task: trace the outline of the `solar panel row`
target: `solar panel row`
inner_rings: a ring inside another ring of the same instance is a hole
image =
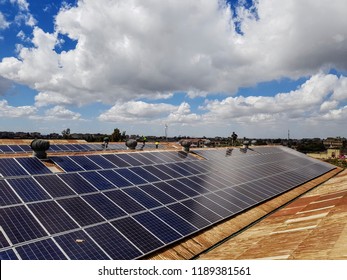
[[[266,150],[226,157],[225,151],[217,150],[197,151],[196,153],[209,159],[199,160],[191,156],[183,158],[172,152],[133,153],[112,157],[127,163],[127,167],[119,166],[103,169],[57,174],[28,176],[24,178],[11,178],[0,181],[1,206],[0,259],[136,259],[201,230],[310,180],[334,168],[330,165],[304,157],[281,148],[275,148],[270,152]],[[109,160],[103,154],[101,161]],[[94,158],[84,157],[92,162]],[[114,164],[116,160],[108,162]]]
[[[51,144],[48,152],[73,152],[94,151],[101,151],[105,149],[101,144],[78,144]],[[32,152],[30,145],[25,145],[21,144],[19,145],[0,145],[0,154],[28,153]],[[114,144],[110,143],[106,149],[107,150],[126,150],[127,148],[125,144]],[[155,149],[157,148],[155,144],[146,144],[144,148],[142,145],[138,145],[137,149]],[[162,148],[163,146],[159,144],[158,148]]]
[[[48,174],[52,173],[41,161],[34,157],[28,157],[24,158],[0,158],[0,178],[20,176],[24,176],[42,174]]]

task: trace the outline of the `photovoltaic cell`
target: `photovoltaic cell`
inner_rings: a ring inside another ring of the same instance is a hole
[[[115,168],[116,166],[105,158],[100,155],[88,155],[86,157],[94,162],[99,166],[104,169]]]
[[[66,172],[72,172],[79,171],[83,171],[84,169],[70,158],[66,156],[56,156],[54,157],[50,157],[51,160],[62,169]]]
[[[116,155],[110,154],[106,154],[101,156],[105,158],[108,160],[118,167],[126,167],[131,165],[120,158],[115,156]]]
[[[131,182],[136,185],[148,183],[147,181],[136,174],[129,169],[125,168],[122,169],[118,169],[114,171],[119,174]]]
[[[137,187],[134,187],[130,188],[124,189],[125,194],[126,193],[138,202],[148,209],[157,207],[162,205],[158,202],[158,201],[151,197],[146,193]]]
[[[102,249],[98,247],[96,243],[83,231],[77,231],[54,237],[55,240],[68,256],[72,260],[105,260],[110,259]]]
[[[212,223],[214,223],[221,220],[223,218],[217,214],[204,206],[193,199],[189,199],[189,200],[182,201],[181,203],[191,210],[203,217]]]
[[[204,196],[200,196],[193,199],[193,200],[198,202],[219,215],[224,218],[228,217],[233,213],[222,206],[216,203]]]
[[[165,182],[181,192],[185,194],[189,197],[193,197],[198,195],[201,193],[199,193],[192,188],[188,187],[188,185],[184,184],[178,180],[170,180]]]
[[[42,176],[36,176],[34,177],[45,190],[54,198],[59,197],[67,196],[76,194],[57,176],[55,175],[46,175]]]
[[[140,189],[144,191],[159,201],[164,204],[168,204],[176,201],[175,200],[175,199],[170,196],[153,185],[149,184],[148,185],[144,185],[137,187]]]
[[[73,197],[75,198],[62,199],[57,201],[69,214],[79,225],[84,226],[104,221],[104,219],[85,202],[80,198],[78,197]]]
[[[120,190],[114,190],[116,191],[105,192],[104,194],[108,197],[120,207],[129,214],[145,210],[146,209],[129,196]]]
[[[99,190],[103,190],[112,189],[116,187],[109,181],[105,179],[105,178],[95,171],[90,171],[88,172],[83,172],[79,173],[82,177],[88,181],[91,185]]]
[[[146,158],[146,153],[132,153],[131,156],[142,163],[142,164],[149,165],[154,164],[154,162],[147,157]]]
[[[19,145],[8,145],[8,147],[14,151],[14,152],[19,153],[23,153],[24,152]]]
[[[133,168],[128,168],[137,175],[149,182],[153,182],[160,181],[160,179],[152,174],[141,167],[131,167]]]
[[[27,209],[23,206],[13,206],[15,207],[4,208],[0,208],[0,223],[4,231],[9,238],[13,244],[15,244],[43,237],[47,235],[43,229]]]
[[[141,213],[134,216],[133,218],[148,230],[155,236],[159,238],[163,243],[167,244],[182,238],[182,235],[180,234],[175,230],[166,224],[161,220],[151,213],[149,212],[144,212],[146,213]]]
[[[0,248],[4,248],[9,246],[10,245],[4,235],[2,231],[0,231]]]
[[[103,170],[99,171],[99,175],[100,174],[115,185],[116,186],[120,188],[128,186],[132,186],[133,184],[122,176],[112,170]]]
[[[143,165],[143,163],[137,160],[129,154],[116,154],[118,155],[114,155],[117,157],[128,163],[132,166],[138,166]]]
[[[168,163],[170,164],[166,164],[166,166],[174,170],[180,174],[182,175],[180,176],[188,176],[194,174],[185,169],[181,167],[179,163],[175,164],[177,163]]]
[[[183,176],[179,173],[170,168],[165,164],[166,165],[162,164],[161,164],[159,165],[154,166],[161,171],[167,174],[173,178],[178,178]]]
[[[0,206],[4,206],[14,204],[15,204],[22,202],[20,200],[10,187],[4,180],[0,180]]]
[[[198,230],[197,229],[196,227],[189,223],[181,217],[177,215],[166,207],[162,207],[151,211],[158,217],[177,231],[184,236],[186,236]]]
[[[183,193],[170,185],[168,183],[164,182],[157,182],[159,183],[154,183],[154,187],[155,186],[162,191],[174,198],[178,200],[181,200],[187,198],[189,197]]]
[[[41,161],[36,158],[32,157],[28,157],[26,158],[16,158],[16,162],[17,161],[27,170],[29,174],[33,175],[40,174],[50,174],[52,173]]]
[[[60,249],[58,247],[52,240],[53,239],[46,239],[44,240],[43,240],[32,243],[17,247],[17,251],[22,259],[25,260],[62,260],[67,259]]]
[[[195,212],[183,205],[179,203],[174,204],[170,205],[169,204],[168,208],[183,218],[188,221],[195,226],[200,229],[201,229],[211,224],[208,220],[199,215]]]
[[[28,175],[28,174],[18,163],[14,158],[1,158],[0,161],[0,176],[4,177],[19,176]]]
[[[18,260],[18,258],[12,249],[11,250],[1,251],[0,254],[0,260]]]
[[[51,198],[47,193],[33,178],[30,177],[28,178],[8,179],[7,181],[22,199],[25,202],[37,201],[50,199]]]
[[[135,259],[139,257],[143,254],[113,227],[109,224],[103,224],[86,229],[86,231],[101,247],[112,259],[117,260],[131,259]]]
[[[59,206],[55,201],[48,201],[46,202],[36,203],[28,205],[29,209],[31,210],[41,223],[48,231],[49,233],[53,234],[62,232],[74,229],[78,227],[78,226]]]
[[[144,253],[147,253],[154,250],[159,248],[164,245],[161,241],[144,228],[138,223],[133,219],[131,217],[127,217],[119,220],[113,221],[112,224],[114,226],[128,239],[138,248]]]
[[[62,174],[58,174],[58,177],[62,180],[71,188],[77,193],[80,194],[89,193],[98,191],[98,189],[93,187],[93,186],[84,179],[77,173],[66,173]]]
[[[157,168],[154,166],[143,166],[142,168],[149,172],[157,177],[162,180],[167,180],[172,178],[172,177],[165,173],[161,171]]]
[[[92,194],[94,195],[89,195],[83,196],[83,199],[87,202],[103,216],[104,218],[109,219],[117,218],[123,216],[127,215],[127,213],[126,213],[114,203],[112,201],[102,194]]]
[[[94,170],[101,169],[101,167],[85,156],[71,156],[70,158],[85,170]]]

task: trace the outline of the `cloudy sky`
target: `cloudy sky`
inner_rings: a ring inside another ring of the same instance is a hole
[[[253,138],[286,137],[289,129],[292,138],[340,136],[347,137],[347,0],[228,0],[55,0],[0,0],[0,131],[38,131],[42,133],[60,132],[69,127],[72,132],[111,133],[115,127],[130,134],[163,135],[167,123],[169,136],[229,136],[234,130],[239,136]]]

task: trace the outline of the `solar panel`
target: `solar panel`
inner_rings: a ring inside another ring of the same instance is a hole
[[[122,219],[111,222],[112,225],[116,228],[129,240],[138,248],[144,253],[150,252],[163,246],[164,244],[156,237],[138,223],[131,217],[127,217]]]
[[[51,198],[47,192],[32,178],[28,178],[8,179],[7,181],[21,198],[24,202],[38,201],[42,200],[46,200]]]
[[[58,177],[62,180],[71,188],[78,194],[89,193],[98,191],[98,189],[84,179],[77,173],[65,173],[63,174],[58,174]]]
[[[27,244],[22,246],[18,246],[16,249],[22,260],[62,260],[67,259],[63,253],[59,248],[53,241],[52,239],[43,239],[45,240],[38,241],[34,243]]]
[[[13,158],[1,158],[0,161],[0,177],[4,177],[19,176],[28,175],[28,172],[19,165],[17,161]]]
[[[97,240],[98,245],[113,259],[119,260],[130,259],[135,259],[144,254],[131,243],[121,234],[112,226],[109,224],[102,224],[100,225],[85,229],[86,231],[94,240]]]
[[[83,200],[79,197],[75,197],[71,198],[63,199],[57,201],[59,205],[61,205],[64,210],[81,226],[84,226],[93,224],[98,223],[104,221],[104,220],[101,215],[100,215],[90,206]]]
[[[16,159],[19,163],[22,166],[27,170],[29,174],[33,175],[40,174],[50,174],[52,173],[41,161],[36,158],[32,157],[29,157],[25,158],[16,158]]]
[[[66,172],[83,171],[84,169],[70,158],[66,156],[53,156],[55,157],[50,157],[51,160],[63,170]]]
[[[96,210],[106,219],[112,219],[127,215],[127,213],[125,212],[113,202],[103,194],[98,193],[100,194],[87,195],[83,196],[83,199],[88,203]]]
[[[24,205],[6,208],[0,208],[0,223],[4,231],[8,237],[12,244],[17,244],[23,242],[32,240],[46,236],[47,234],[44,230],[31,214]]]
[[[136,259],[186,237],[300,185],[333,169],[331,165],[311,159],[294,151],[283,148],[256,149],[245,153],[236,149],[228,156],[225,149],[196,150],[196,157],[182,152],[146,152],[117,155],[110,154],[85,156],[53,157],[69,170],[59,174],[42,174],[29,175],[18,161],[14,160],[15,167],[25,174],[12,173],[12,166],[0,168],[9,174],[6,179],[0,180],[0,213],[1,217],[0,240],[0,259]],[[87,148],[78,144],[69,146],[70,151],[77,149],[81,150]]]
[[[22,148],[18,145],[8,145],[9,148],[13,151],[17,153],[22,153],[24,152]]]
[[[75,195],[75,192],[70,188],[56,175],[45,175],[43,176],[36,176],[34,177],[37,182],[54,198],[67,196],[74,195]]]
[[[0,180],[0,206],[4,206],[14,204],[20,203],[21,202],[20,200],[10,187],[4,180]]]
[[[87,172],[82,172],[79,174],[93,186],[99,190],[115,189],[115,185],[113,184],[99,173],[95,171],[91,171]]]
[[[80,230],[69,233],[63,235],[55,236],[54,239],[64,251],[68,257],[72,260],[106,260],[110,258],[84,231]]]
[[[55,201],[49,201],[45,202],[37,203],[27,205],[29,208],[49,233],[52,234],[58,233],[71,230],[77,228],[78,226],[62,209]]]

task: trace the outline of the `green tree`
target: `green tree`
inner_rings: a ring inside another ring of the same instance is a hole
[[[117,142],[121,141],[122,137],[120,130],[117,128],[116,127],[110,137],[110,141],[113,142]]]
[[[66,129],[61,132],[64,139],[66,139],[70,138],[71,133],[70,128],[68,128]]]

